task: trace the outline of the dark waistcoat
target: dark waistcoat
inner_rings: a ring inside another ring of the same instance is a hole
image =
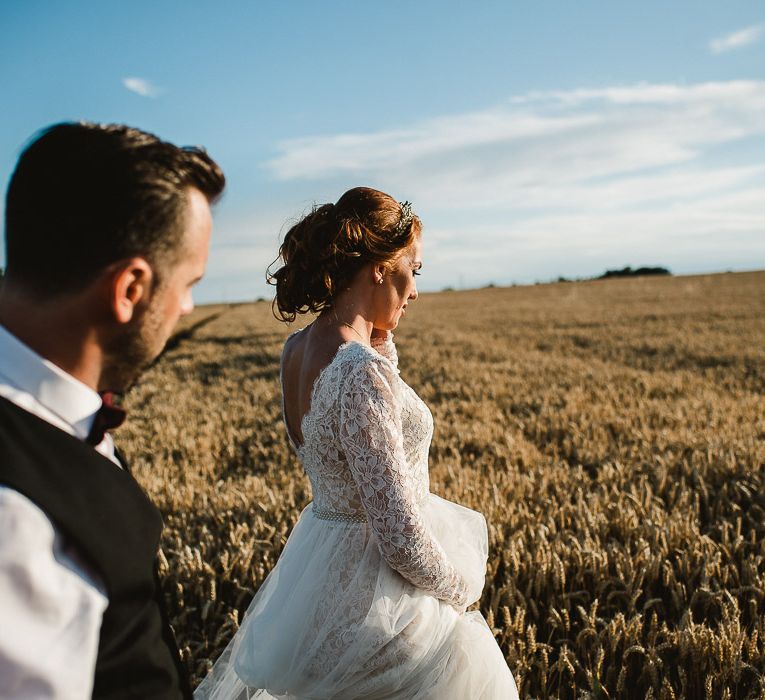
[[[191,697],[191,692],[167,618],[156,571],[156,560],[162,523],[159,512],[126,469],[121,469],[83,442],[0,397],[0,483],[20,492],[42,509],[60,531],[65,534],[100,575],[106,587],[109,602],[103,616],[96,663],[93,698],[159,700]]]

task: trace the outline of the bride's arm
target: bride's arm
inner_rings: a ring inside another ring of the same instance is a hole
[[[349,467],[357,485],[371,526],[375,533],[381,554],[389,565],[417,587],[463,611],[468,601],[468,587],[465,580],[449,561],[443,549],[431,534],[415,500],[416,490],[411,468],[407,461],[404,450],[400,414],[392,383],[396,378],[386,363],[369,359],[355,368],[346,379],[341,393],[340,436]]]

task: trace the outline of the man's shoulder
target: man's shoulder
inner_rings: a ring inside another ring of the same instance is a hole
[[[79,553],[92,569],[97,570],[109,589],[133,578],[134,568],[140,574],[145,565],[151,569],[162,527],[161,515],[137,482],[123,469],[79,439],[58,429],[6,400],[0,398],[0,485],[20,493],[39,508],[68,542],[76,544]]]
[[[30,568],[30,572],[44,566],[49,576],[54,571],[59,578],[71,581],[73,575],[89,589],[94,588],[99,598],[106,598],[105,588],[98,575],[78,554],[76,547],[68,543],[45,512],[29,498],[22,493],[10,487],[0,485],[0,530],[4,535],[0,540],[0,568],[16,563],[23,563]]]
[[[55,536],[53,524],[43,510],[25,495],[15,489],[0,484],[0,530],[5,535],[0,540],[0,551],[6,552],[10,548],[24,550],[31,548],[51,547]]]

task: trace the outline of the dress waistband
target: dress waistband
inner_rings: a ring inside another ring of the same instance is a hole
[[[366,515],[363,513],[346,513],[318,508],[313,504],[312,509],[313,514],[316,518],[324,520],[341,522],[364,523],[368,522]]]

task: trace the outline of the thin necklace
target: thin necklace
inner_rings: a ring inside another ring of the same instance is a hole
[[[341,325],[343,325],[349,328],[355,332],[361,339],[366,344],[368,344],[369,340],[368,342],[361,333],[352,325],[346,322],[340,321]]]

